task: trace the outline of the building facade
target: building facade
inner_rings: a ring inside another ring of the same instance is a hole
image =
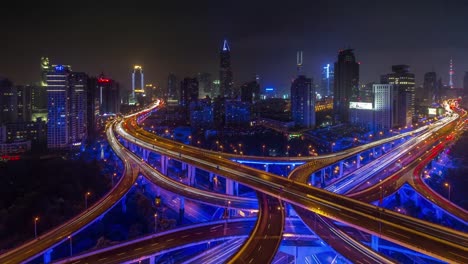
[[[320,95],[323,97],[333,96],[334,82],[334,66],[329,64],[328,64],[322,68],[321,79]]]
[[[303,75],[299,75],[293,82],[291,86],[291,110],[292,118],[297,126],[311,128],[315,127],[315,90],[311,79]]]
[[[333,91],[334,101],[334,122],[341,122],[345,123],[349,121],[349,103],[356,100],[356,98],[359,94],[359,66],[352,49],[348,49],[344,50],[339,50],[338,59],[334,66],[334,87]]]
[[[233,76],[231,66],[231,57],[230,48],[228,44],[227,40],[224,40],[222,50],[221,48],[220,55],[220,95],[224,97],[231,98],[235,98],[235,92],[233,86]]]
[[[412,119],[416,116],[415,107],[415,75],[409,72],[409,65],[393,65],[392,70],[393,72],[387,75],[388,84],[392,84],[398,86],[401,93],[405,93],[408,95],[402,95],[402,99],[406,100],[407,107],[408,111],[406,113],[406,119],[405,123],[410,124],[412,123]]]

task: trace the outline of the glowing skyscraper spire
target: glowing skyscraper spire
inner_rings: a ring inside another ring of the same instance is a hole
[[[449,84],[450,88],[454,88],[453,79],[454,70],[453,69],[453,62],[451,57],[450,61],[449,76]]]
[[[300,75],[302,71],[303,59],[303,53],[302,51],[298,51],[297,54],[297,70],[299,75]]]

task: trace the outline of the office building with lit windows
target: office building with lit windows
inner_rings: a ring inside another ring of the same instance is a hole
[[[359,64],[356,59],[352,49],[347,49],[345,50],[340,50],[338,54],[338,59],[334,66],[334,88],[333,92],[334,100],[334,104],[333,108],[334,114],[334,121],[337,122],[347,123],[349,120],[349,103],[356,100],[359,95]]]
[[[312,79],[307,77],[303,75],[299,75],[293,82],[291,86],[291,110],[292,118],[297,126],[309,128],[315,127],[315,91]]]
[[[227,40],[224,40],[222,48],[220,52],[220,94],[222,97],[233,98],[236,96],[233,86],[233,76],[231,66],[231,57],[230,48],[228,44]]]
[[[398,86],[401,93],[405,93],[408,95],[402,95],[402,100],[406,101],[408,111],[406,113],[406,119],[403,123],[407,125],[411,125],[413,118],[415,115],[415,75],[409,72],[409,65],[393,65],[392,68],[393,73],[387,74],[387,78],[388,84],[392,84]]]
[[[58,65],[54,65],[53,70],[47,73],[48,120],[47,127],[47,147],[50,149],[66,149],[79,146],[86,137],[86,116],[87,112],[86,105],[87,98],[86,93],[88,78],[85,73],[72,72],[70,66]]]

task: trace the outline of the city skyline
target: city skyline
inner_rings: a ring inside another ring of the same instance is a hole
[[[232,64],[235,86],[254,79],[257,74],[261,76],[264,85],[287,90],[296,71],[295,66],[296,52],[302,49],[304,61],[303,72],[317,80],[323,65],[334,62],[337,50],[352,47],[361,65],[361,84],[378,80],[380,75],[389,71],[391,65],[407,64],[415,74],[418,86],[422,84],[424,72],[434,71],[448,84],[450,58],[454,58],[454,87],[462,87],[463,74],[468,68],[468,59],[465,54],[468,40],[463,34],[464,15],[467,4],[460,1],[445,3],[430,1],[421,6],[416,3],[405,3],[405,10],[397,7],[404,2],[381,3],[377,4],[366,1],[353,3],[337,2],[274,4],[252,3],[250,9],[241,3],[234,3],[221,6],[215,3],[197,3],[195,15],[189,12],[191,3],[182,9],[166,3],[155,9],[144,10],[144,3],[140,8],[108,6],[78,7],[69,13],[53,4],[46,4],[41,8],[10,8],[1,19],[8,42],[0,44],[6,63],[0,66],[0,75],[9,78],[16,84],[26,84],[40,80],[39,59],[47,55],[53,63],[70,64],[76,69],[96,76],[102,72],[121,83],[123,90],[129,90],[131,85],[130,74],[131,65],[143,65],[148,81],[165,84],[169,72],[174,72],[179,78],[195,76],[199,72],[210,72],[214,77],[218,75],[219,51],[224,39],[228,39],[232,53]],[[67,33],[71,28],[75,34],[63,35],[63,40],[57,41],[51,36]],[[383,11],[393,14],[391,18],[380,17]],[[13,18],[17,19],[17,23],[5,23]],[[66,13],[67,23],[61,23],[65,17]],[[36,41],[26,41],[25,36]],[[135,20],[140,26],[134,28]]]

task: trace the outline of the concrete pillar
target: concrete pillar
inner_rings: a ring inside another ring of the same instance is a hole
[[[234,189],[233,191],[234,195],[238,196],[239,194],[239,184],[238,182],[234,182]]]
[[[374,251],[378,252],[379,250],[379,237],[378,237],[375,235],[371,235],[371,247]]]
[[[195,182],[194,178],[195,178],[196,169],[197,168],[192,165],[187,165],[189,166],[185,166],[187,167],[187,171],[188,185],[192,186]]]
[[[161,173],[165,175],[167,174],[167,165],[168,161],[166,156],[162,155],[161,155],[160,159],[161,163]]]
[[[126,195],[124,195],[121,200],[122,210],[123,213],[126,213],[127,208],[126,205]]]
[[[339,164],[339,177],[342,177],[343,175],[343,161],[340,161]]]
[[[362,155],[358,154],[357,157],[356,161],[357,167],[358,168],[360,168],[361,156]]]
[[[233,180],[226,178],[226,194],[231,195],[235,194],[234,193],[234,189],[233,182],[234,184]]]
[[[178,197],[180,198],[179,211],[179,224],[181,224],[183,220],[184,216],[185,206],[185,201],[184,197],[180,196],[182,197]]]
[[[189,164],[182,162],[181,163],[182,166],[181,167],[182,170],[186,170],[187,169],[187,165]]]
[[[268,172],[269,172],[269,164],[265,164],[265,171]]]
[[[325,185],[325,168],[321,170],[320,172],[321,180],[320,178],[321,187],[324,187]]]
[[[43,259],[44,264],[52,263],[51,262],[51,255],[53,251],[53,248],[51,248],[44,252]]]
[[[142,156],[143,158],[147,163],[148,159],[150,152],[149,150],[143,149],[143,151]]]
[[[155,264],[155,257],[154,256],[150,256],[149,259],[149,264]]]
[[[312,186],[315,186],[315,173],[312,173],[311,178],[311,182]]]

